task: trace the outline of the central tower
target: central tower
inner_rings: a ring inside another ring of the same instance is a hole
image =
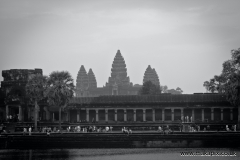
[[[111,77],[109,77],[108,82],[107,84],[106,82],[106,86],[115,86],[116,88],[116,84],[118,86],[129,86],[130,84],[130,80],[128,76],[127,75],[127,70],[126,65],[124,59],[121,54],[120,50],[118,50],[114,59],[112,66],[111,73]]]

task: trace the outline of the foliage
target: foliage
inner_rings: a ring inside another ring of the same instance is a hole
[[[164,93],[169,93],[167,92],[168,88],[165,84],[164,86],[160,86],[161,91]]]
[[[239,88],[240,80],[240,47],[239,49],[231,51],[231,59],[224,62],[222,66],[223,66],[222,73],[219,75],[215,75],[214,78],[210,79],[209,81],[205,81],[203,85],[206,89],[206,90],[211,92],[214,93],[214,92],[221,93],[225,93],[227,96],[228,101],[232,104],[236,106],[240,104],[239,96],[240,92]]]
[[[61,131],[61,110],[65,108],[68,104],[71,98],[73,97],[74,93],[74,88],[73,79],[68,71],[60,71],[62,72],[56,71],[55,71],[51,73],[48,80],[47,85],[48,86],[46,91],[45,94],[46,95],[48,99],[48,103],[53,106],[55,106],[59,108],[59,128]]]
[[[8,88],[8,93],[6,90],[6,95],[4,100],[5,104],[13,103],[16,102],[20,104],[21,105],[25,104],[27,103],[27,99],[26,94],[24,88],[25,87],[17,86],[10,86],[12,87]]]
[[[145,81],[147,82],[144,82],[142,87],[139,91],[139,95],[156,95],[161,94],[161,91],[160,86],[158,86],[154,84],[150,81]]]
[[[161,86],[161,91],[164,93],[179,94],[182,94],[183,91],[182,90],[180,87],[178,87],[175,89],[167,89],[169,88],[165,85],[166,86]]]
[[[47,77],[39,74],[35,74],[37,75],[34,75],[29,79],[27,84],[26,87],[26,92],[27,96],[29,99],[30,103],[34,105],[35,107],[35,115],[34,119],[35,123],[35,131],[37,131],[37,120],[39,107],[38,103],[46,97],[44,97],[44,93],[46,89],[46,87]]]

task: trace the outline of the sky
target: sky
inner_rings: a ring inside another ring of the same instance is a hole
[[[239,0],[165,0],[75,0],[77,1],[69,0],[65,1],[57,0],[25,1],[27,0],[0,0],[0,71],[12,69],[30,69],[39,68],[43,69],[43,74],[48,75],[54,71],[69,71],[73,78],[76,85],[76,76],[82,64],[87,72],[91,68],[95,75],[98,87],[104,86],[111,74],[112,63],[118,49],[120,50],[126,64],[128,76],[133,84],[142,84],[144,73],[149,64],[155,69],[159,77],[161,85],[167,85],[169,89],[180,87],[185,94],[207,92],[203,86],[204,81],[208,80],[214,76],[221,74],[223,62],[231,58],[231,50],[240,48],[240,12],[239,8],[240,4]],[[0,81],[4,80],[0,75]]]

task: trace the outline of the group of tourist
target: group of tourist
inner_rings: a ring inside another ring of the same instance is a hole
[[[122,133],[127,134],[132,134],[132,130],[128,127],[123,127],[122,129]]]
[[[193,119],[191,115],[191,117],[187,116],[184,117],[183,115],[181,118],[182,123],[186,123],[193,122]]]
[[[70,126],[66,128],[67,132],[81,132],[85,133],[92,132],[112,132],[113,128],[112,126],[101,127],[91,126],[84,126],[86,127],[77,126],[73,127],[75,126]]]
[[[173,133],[173,130],[170,128],[169,127],[167,124],[166,128],[159,126],[157,130],[159,132],[163,134],[169,134]]]
[[[19,117],[17,113],[16,115],[7,115],[7,116],[6,119],[7,117],[7,122],[18,122],[19,121]]]
[[[237,125],[232,125],[231,130],[227,124],[226,126],[226,131],[235,131],[236,133]]]

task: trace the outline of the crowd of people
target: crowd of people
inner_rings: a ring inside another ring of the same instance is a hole
[[[92,132],[112,132],[113,128],[112,126],[101,127],[91,126],[83,126],[85,127],[77,126],[71,126],[67,127],[67,132],[81,132],[85,133]]]
[[[19,117],[18,114],[14,114],[16,115],[7,115],[7,122],[18,122],[19,121]]]

